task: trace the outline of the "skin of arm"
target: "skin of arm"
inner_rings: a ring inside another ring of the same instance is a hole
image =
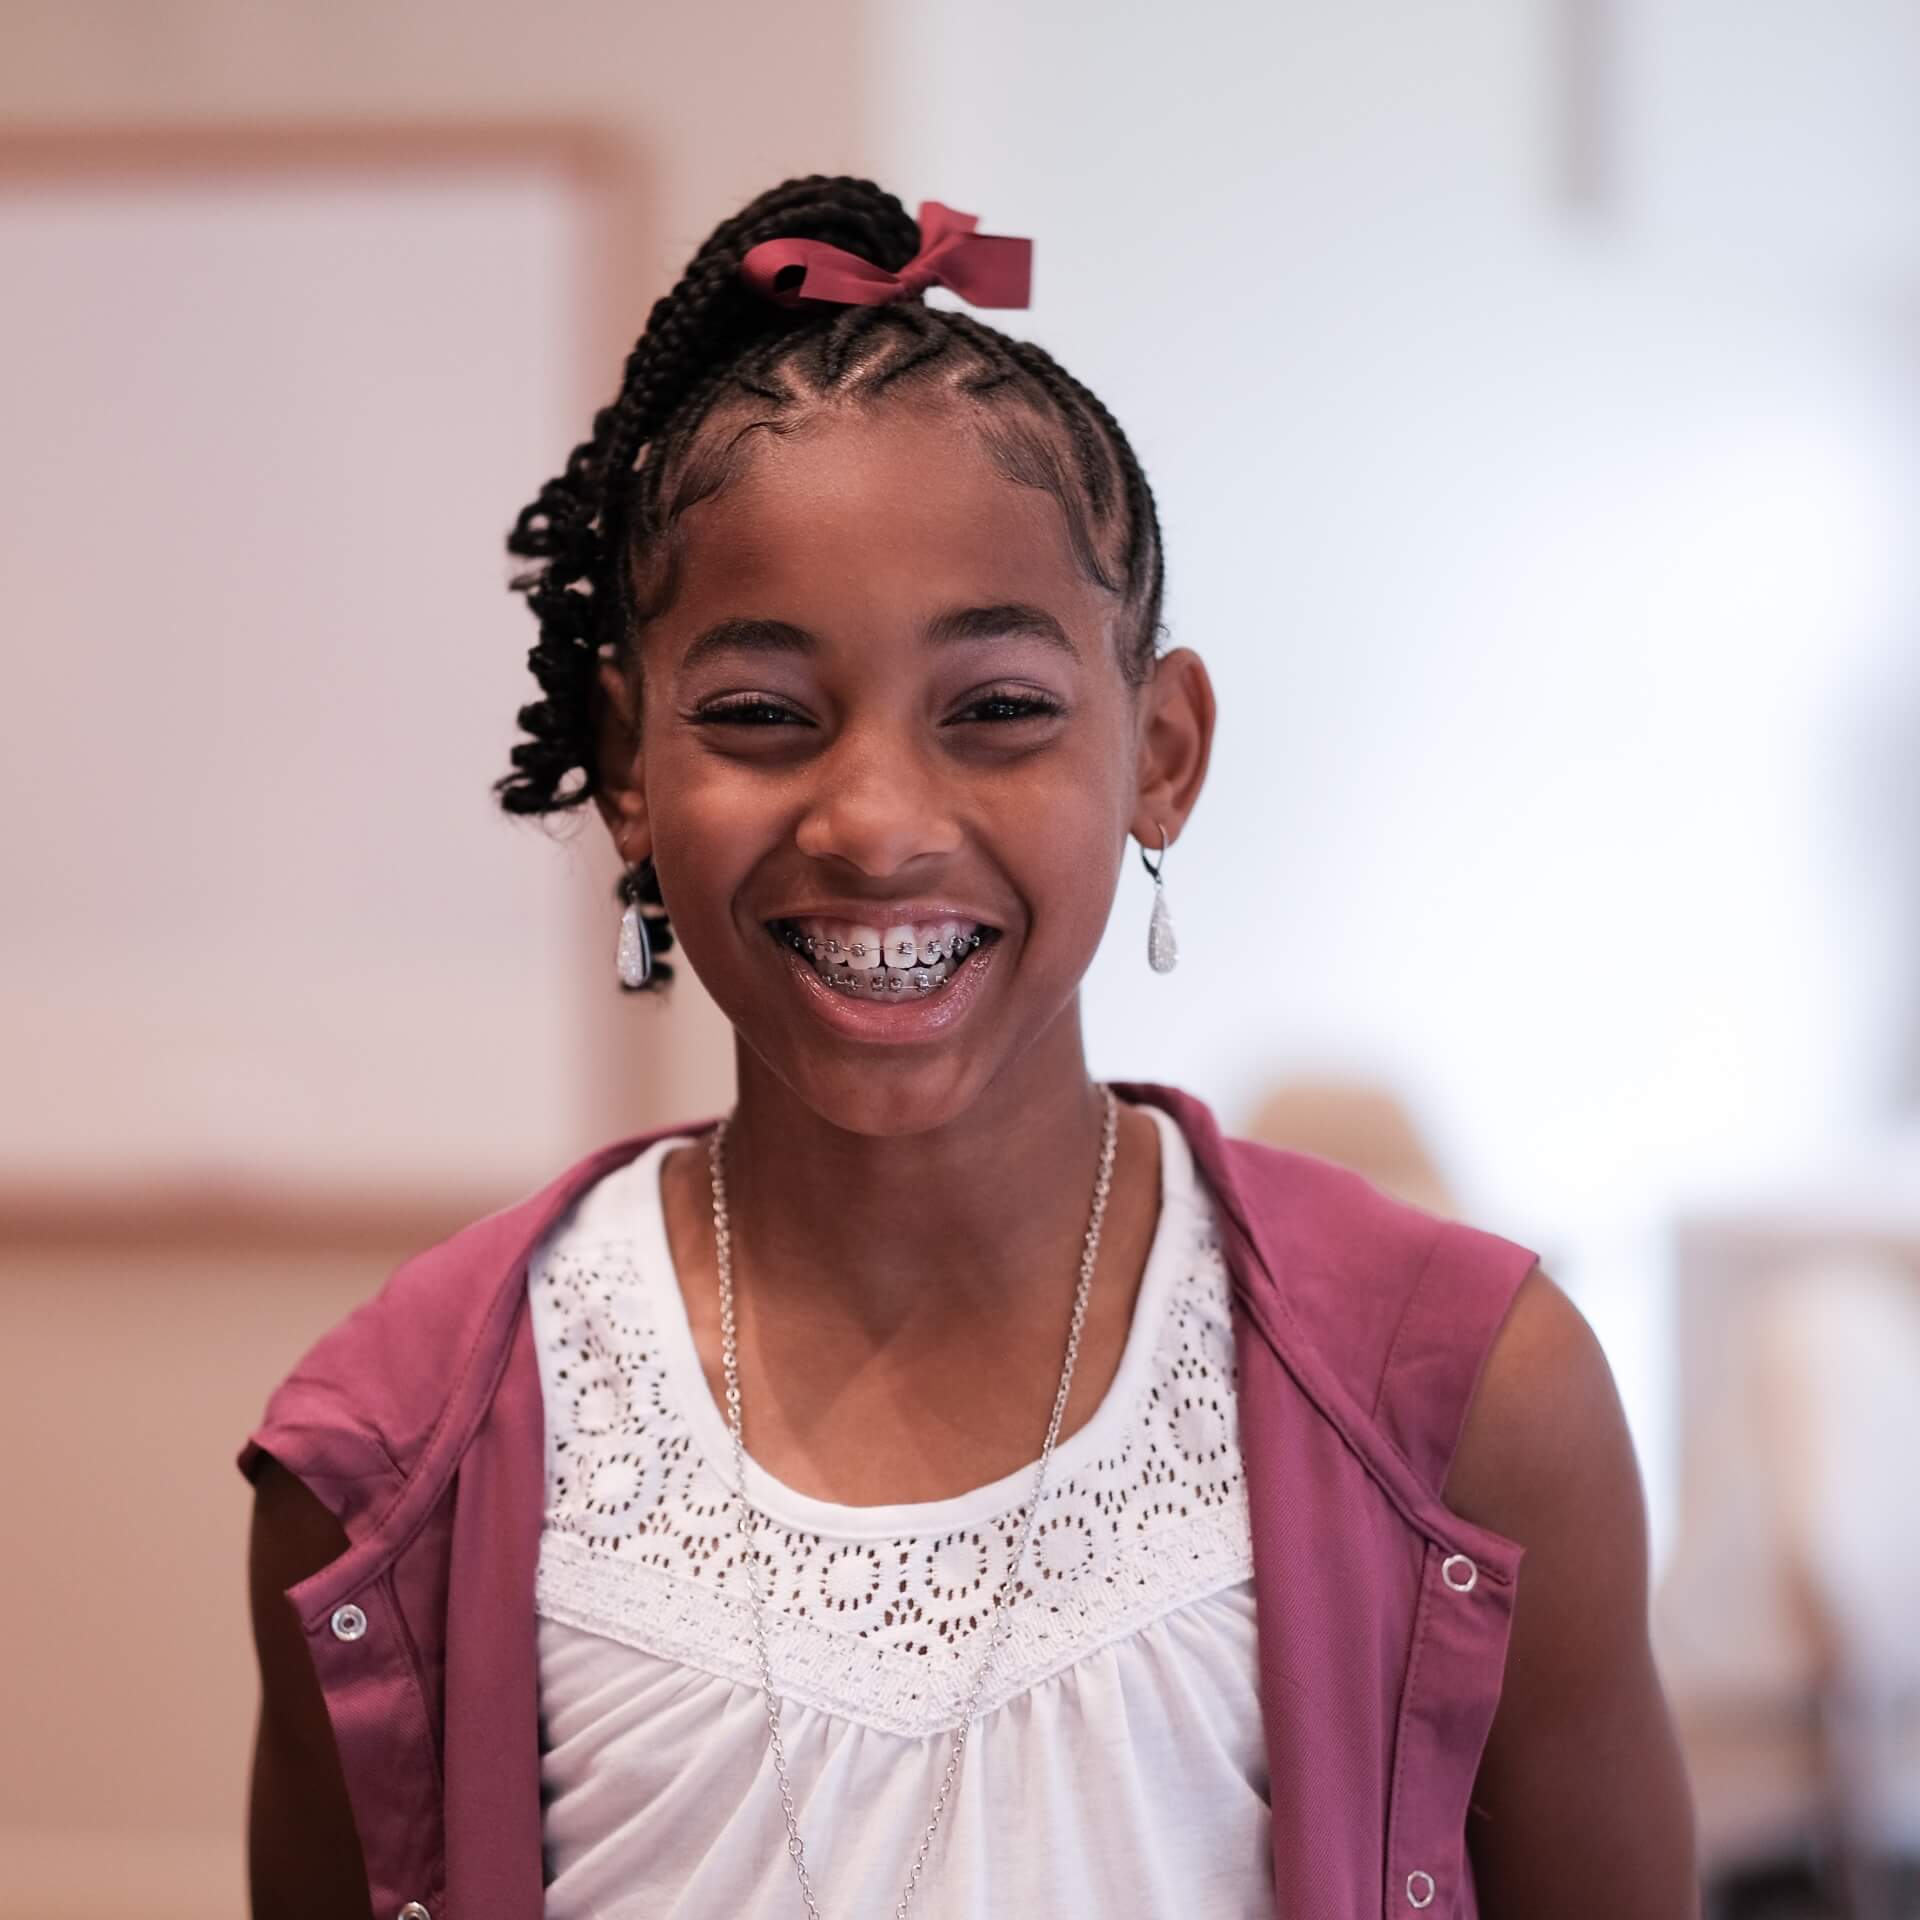
[[[1697,1920],[1700,1909],[1691,1793],[1677,1736],[1653,1661],[1648,1622],[1648,1547],[1644,1500],[1632,1446],[1609,1366],[1588,1323],[1562,1291],[1536,1267],[1523,1284],[1485,1365],[1444,1493],[1454,1511],[1524,1547],[1503,1692],[1478,1775],[1467,1831],[1483,1920],[1615,1920]]]
[[[295,1476],[269,1459],[258,1476],[249,1552],[250,1607],[261,1686],[261,1704],[251,1776],[248,1827],[250,1901],[255,1920],[373,1920],[363,1860],[330,1722],[299,1624],[285,1597],[286,1590],[341,1556],[349,1542],[338,1521]]]

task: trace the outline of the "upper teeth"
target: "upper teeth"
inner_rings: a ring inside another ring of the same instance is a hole
[[[805,917],[785,923],[795,936],[795,942],[822,967],[843,967],[859,971],[929,967],[942,960],[954,960],[981,943],[981,926],[958,918],[926,923],[896,923],[888,927]]]

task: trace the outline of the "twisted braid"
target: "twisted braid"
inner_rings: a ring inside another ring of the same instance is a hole
[[[1108,586],[1119,573],[1127,602],[1143,617],[1121,660],[1129,680],[1145,678],[1158,628],[1163,576],[1155,502],[1133,451],[1109,410],[1044,351],[959,312],[929,309],[917,297],[880,307],[785,309],[750,292],[739,273],[750,248],[776,238],[820,239],[895,271],[919,251],[919,228],[896,197],[860,178],[814,175],[778,186],[717,227],[671,290],[654,303],[612,400],[595,414],[591,432],[513,523],[508,552],[536,563],[513,579],[539,623],[528,661],[541,695],[517,712],[523,734],[495,791],[508,813],[545,814],[579,806],[595,792],[599,662],[608,653],[625,660],[646,611],[635,605],[633,576],[643,558],[658,558],[677,513],[725,479],[720,467],[696,473],[702,425],[723,405],[746,404],[760,423],[799,403],[847,391],[866,397],[940,380],[963,400],[996,410],[1017,402],[1041,422],[1040,436],[989,437],[989,447],[1011,478],[1054,493],[1084,567]],[[621,898],[664,905],[651,860],[622,878]],[[655,954],[673,944],[664,911],[646,915]],[[1066,469],[1044,443],[1065,440]]]

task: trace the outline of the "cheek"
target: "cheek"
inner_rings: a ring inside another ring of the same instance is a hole
[[[1049,947],[1059,943],[1069,950],[1078,964],[1085,962],[1099,942],[1115,895],[1118,873],[1115,833],[1106,818],[1089,811],[1071,823],[1055,821],[1039,831],[1045,874],[1043,888],[1036,888],[1035,907],[1038,931]]]
[[[1021,876],[1035,921],[1036,940],[1083,963],[1098,943],[1117,888],[1124,837],[1131,808],[1131,785],[1121,780],[1111,742],[1103,738],[1086,750],[1050,763],[1001,815],[997,839],[1010,871]]]
[[[669,750],[649,759],[646,774],[648,811],[656,868],[670,915],[689,926],[725,916],[732,893],[767,850],[771,830],[766,795],[755,784],[707,756],[680,756]]]

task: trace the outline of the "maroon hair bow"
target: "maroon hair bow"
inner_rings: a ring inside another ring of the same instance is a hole
[[[932,201],[921,203],[918,216],[922,239],[920,251],[895,273],[830,243],[802,238],[781,238],[760,243],[746,252],[739,271],[752,291],[787,308],[804,303],[882,305],[917,294],[935,283],[949,288],[974,307],[1023,308],[1029,305],[1032,240],[975,233],[978,218]]]

